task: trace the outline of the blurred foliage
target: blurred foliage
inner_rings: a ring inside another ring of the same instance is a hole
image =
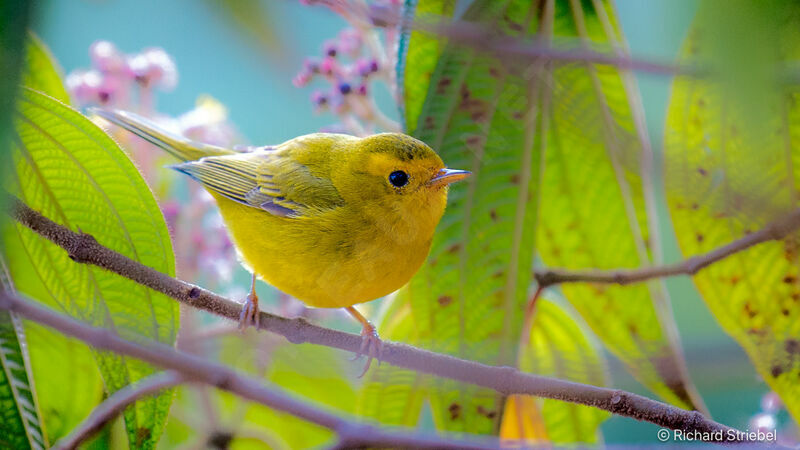
[[[796,65],[800,56],[800,4],[793,2],[757,2],[738,0],[731,2],[707,1],[703,3],[682,52],[684,61],[705,65],[714,77],[706,79],[678,78],[674,81],[665,134],[665,179],[668,202],[681,250],[688,256],[705,252],[755,231],[799,206],[800,180],[800,87],[796,78],[787,79],[787,69]],[[779,394],[795,420],[800,421],[800,309],[800,234],[795,233],[778,242],[765,243],[729,257],[700,272],[694,279],[707,304],[721,325],[745,350],[768,385]]]
[[[70,98],[63,83],[63,75],[62,71],[48,49],[40,39],[34,33],[29,33],[26,45],[24,70],[22,74],[21,84],[26,87],[39,91],[66,104],[70,104]]]
[[[537,302],[527,342],[522,342],[519,365],[522,370],[546,376],[599,386],[606,385],[606,369],[602,355],[577,323],[576,318],[550,300],[541,297]],[[611,415],[596,408],[549,399],[538,399],[528,396],[513,395],[506,403],[500,435],[503,439],[535,441],[557,444],[582,443],[591,444],[600,442],[599,425]]]
[[[4,187],[33,208],[69,227],[92,234],[99,242],[167,274],[174,274],[174,259],[166,225],[151,193],[131,162],[105,133],[83,116],[45,94],[25,88],[17,100],[12,151],[16,173],[4,181]],[[74,263],[63,250],[21,225],[8,224],[3,231],[3,250],[8,260],[13,260],[11,274],[21,292],[90,323],[114,329],[123,337],[134,339],[145,337],[167,343],[174,343],[178,323],[177,306],[175,302],[140,285],[97,268]],[[152,448],[158,440],[171,402],[171,392],[156,397],[137,401],[136,406],[125,411],[126,425],[132,448]],[[103,352],[92,352],[108,391],[113,392],[151,373],[153,369],[146,364]],[[27,55],[28,71],[37,70],[37,75],[22,76],[42,91],[64,96],[65,91],[58,81],[59,77],[40,43],[32,39]],[[63,360],[51,353],[59,346],[37,345],[31,337],[34,377],[42,391],[48,390],[47,383],[60,383],[51,374],[64,369],[55,365]],[[73,406],[42,398],[43,406],[68,406],[60,420],[74,424]],[[138,298],[139,302],[130,302],[131,294]],[[52,442],[60,436],[48,435]]]

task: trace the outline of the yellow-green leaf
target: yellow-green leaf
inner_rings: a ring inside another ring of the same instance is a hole
[[[102,244],[166,274],[174,275],[174,258],[166,224],[153,196],[132,163],[111,138],[84,116],[52,98],[33,90],[24,89],[18,99],[14,117],[15,134],[11,148],[15,173],[3,186],[33,208],[62,225],[91,234]],[[127,339],[149,339],[174,344],[178,323],[177,302],[133,282],[98,268],[72,262],[65,251],[21,225],[12,224],[3,230],[3,247],[19,291],[88,323],[112,329]],[[124,412],[130,445],[136,448],[153,448],[160,436],[171,401],[171,392],[140,400]],[[113,392],[152,373],[153,369],[145,363],[104,352],[94,352],[108,392]],[[35,282],[23,283],[17,281],[31,274],[39,278]]]
[[[713,1],[703,3],[683,50],[685,62],[705,65],[715,77],[710,79],[677,78],[673,84],[665,132],[665,182],[668,202],[679,244],[686,257],[703,253],[753,232],[800,205],[800,88],[795,79],[786,84],[784,68],[800,60],[800,5],[794,2],[756,2],[737,0],[725,4]],[[800,235],[794,233],[782,240],[765,243],[725,258],[698,273],[694,280],[706,303],[720,324],[744,349],[767,384],[779,395],[796,421],[800,422]]]
[[[539,299],[530,331],[528,344],[520,353],[520,369],[533,373],[598,386],[605,385],[605,364],[601,356],[572,316],[554,302],[544,299]],[[583,443],[598,443],[600,436],[599,425],[611,415],[596,408],[549,399],[536,399],[534,404],[526,404],[524,400],[516,398],[521,405],[507,405],[507,407],[536,407],[540,412],[544,435],[535,437],[554,444]],[[522,430],[516,430],[515,437],[530,438],[526,433],[528,424],[522,424]],[[508,425],[511,429],[520,428],[519,424],[504,416],[504,426]]]
[[[443,38],[418,31],[404,30],[401,35],[398,47],[398,62],[396,68],[398,85],[402,90],[400,103],[405,124],[406,133],[413,134],[417,125],[417,121],[427,94],[430,80],[445,43]],[[428,21],[435,23],[451,17],[454,11],[455,0],[406,0],[404,7],[404,16],[419,21]]]
[[[34,33],[30,33],[26,47],[25,64],[25,70],[22,75],[21,85],[22,85],[46,94],[69,105],[70,101],[69,96],[62,82],[62,72],[55,61],[46,45]]]
[[[452,43],[443,49],[436,64],[414,134],[437,150],[449,167],[471,170],[474,174],[465,181],[450,187],[447,210],[437,230],[428,261],[397,297],[398,309],[407,315],[407,323],[395,327],[410,330],[406,341],[425,348],[494,364],[513,364],[531,277],[535,233],[539,154],[535,130],[539,120],[533,108],[546,83],[528,80],[518,71],[510,72],[493,56]],[[370,395],[392,398],[392,408],[400,408],[401,416],[392,418],[393,423],[416,420],[421,404],[419,389],[425,389],[437,428],[476,433],[498,433],[504,398],[493,391],[435,378],[424,380],[403,373],[392,374],[380,373],[387,393],[373,388]],[[488,1],[480,0],[471,4],[464,17],[494,28],[499,32],[517,36],[536,29],[539,19],[536,8],[527,0]],[[377,404],[379,400],[373,398],[363,404]],[[401,386],[405,379],[413,387]]]
[[[48,446],[42,425],[41,415],[31,372],[31,366],[27,348],[28,346],[21,319],[11,311],[0,311],[0,442],[5,448],[24,449],[43,449]],[[5,262],[0,256],[0,289],[12,295],[16,293]]]
[[[547,266],[573,269],[638,267],[653,264],[648,246],[649,234],[645,203],[645,190],[652,179],[642,179],[642,158],[646,157],[635,116],[636,110],[629,91],[633,87],[624,79],[625,75],[613,67],[578,63],[556,67],[553,71],[552,107],[545,112],[549,123],[545,156],[538,242],[541,258]],[[637,379],[667,401],[685,408],[703,408],[682,368],[684,363],[670,336],[674,328],[662,285],[655,282],[624,286],[576,283],[562,285],[562,292],[611,352],[621,359]],[[554,36],[564,39],[568,37],[580,39],[596,48],[611,51],[621,39],[613,9],[607,1],[556,1]]]

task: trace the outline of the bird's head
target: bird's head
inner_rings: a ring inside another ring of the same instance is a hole
[[[369,215],[383,217],[377,219],[391,227],[394,232],[401,234],[405,232],[432,234],[445,209],[448,187],[451,183],[467,178],[471,172],[446,168],[441,158],[426,144],[412,137],[398,133],[382,133],[359,139],[348,163],[352,177],[344,194],[348,202],[360,202],[370,210]]]

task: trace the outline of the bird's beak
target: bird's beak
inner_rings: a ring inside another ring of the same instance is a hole
[[[471,172],[463,170],[456,170],[444,168],[440,170],[428,181],[427,185],[430,187],[439,187],[451,184],[451,183],[462,180],[471,175]]]

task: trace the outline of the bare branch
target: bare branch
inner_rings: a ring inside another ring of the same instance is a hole
[[[698,68],[691,66],[643,60],[620,54],[595,51],[582,45],[575,48],[563,46],[558,47],[545,40],[534,41],[522,39],[501,34],[497,30],[478,23],[427,18],[405,18],[386,10],[374,10],[365,13],[374,22],[400,24],[406,29],[411,29],[448,38],[451,42],[468,46],[513,60],[521,61],[542,60],[565,63],[579,62],[613,66],[622,69],[668,76],[684,75],[697,77],[707,75]]]
[[[385,342],[380,360],[396,366],[488,388],[504,394],[525,394],[592,406],[620,415],[674,429],[686,431],[725,432],[731,428],[708,419],[696,411],[688,411],[631,393],[524,373],[514,368],[491,366],[397,343]],[[74,232],[54,222],[15,199],[10,199],[11,213],[19,222],[65,249],[75,261],[98,266],[161,292],[183,303],[232,320],[238,320],[241,305],[204,289],[168,276],[143,265],[101,245],[90,235]],[[316,326],[301,318],[290,319],[261,312],[260,329],[281,335],[293,343],[312,343],[357,353],[361,344],[361,336]]]
[[[8,293],[1,293],[0,298],[0,308],[15,312],[21,316],[83,341],[95,348],[109,351],[136,358],[162,368],[180,373],[169,381],[174,384],[181,379],[208,384],[297,417],[331,430],[337,434],[341,442],[347,442],[348,448],[372,446],[385,447],[470,449],[499,448],[498,442],[494,439],[490,440],[480,436],[472,436],[468,439],[446,439],[435,436],[426,436],[412,429],[390,430],[344,418],[275,388],[265,386],[259,379],[242,374],[225,366],[176,349],[168,345],[152,342],[146,344],[125,340],[112,331],[104,328],[93,327],[47,308]],[[124,408],[124,400],[132,400],[136,392],[127,391],[109,405],[107,409]],[[168,384],[163,378],[154,383],[151,378],[150,394],[160,385]]]
[[[800,209],[796,209],[782,218],[770,223],[760,230],[749,234],[704,254],[694,256],[674,264],[656,267],[649,267],[637,269],[627,269],[572,271],[563,269],[546,269],[534,271],[534,276],[540,287],[546,287],[563,283],[574,283],[579,282],[617,284],[624,285],[644,281],[655,278],[662,278],[680,275],[693,275],[702,269],[729,256],[759,244],[774,240],[779,240],[800,228]]]
[[[98,432],[105,424],[112,420],[126,408],[140,398],[156,394],[163,390],[179,384],[185,381],[185,377],[178,372],[170,371],[155,374],[117,391],[95,408],[88,417],[69,434],[54,445],[52,449],[61,450],[74,449]]]

